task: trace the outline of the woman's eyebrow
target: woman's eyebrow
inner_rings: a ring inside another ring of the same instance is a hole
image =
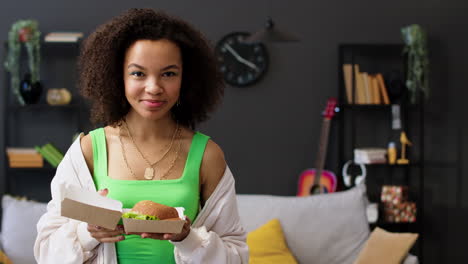
[[[160,70],[164,71],[170,69],[180,69],[180,67],[178,65],[174,64],[172,65],[170,65],[165,67]]]
[[[127,69],[131,67],[136,67],[143,70],[146,69],[142,66],[134,63],[132,63],[128,65],[127,68]]]
[[[161,71],[164,71],[170,69],[180,69],[180,66],[179,66],[175,64],[171,65],[169,65],[161,69]],[[139,68],[140,69],[145,70],[145,67],[142,66],[135,63],[132,63],[127,66],[127,69],[133,67]]]

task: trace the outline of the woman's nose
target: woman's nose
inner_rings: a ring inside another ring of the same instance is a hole
[[[163,88],[162,84],[156,79],[151,79],[153,80],[149,80],[145,87],[145,91],[151,94],[158,94],[162,93],[164,89]]]

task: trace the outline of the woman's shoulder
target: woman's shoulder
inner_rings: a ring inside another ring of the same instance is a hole
[[[226,169],[226,163],[224,153],[221,147],[214,141],[210,139],[207,144],[205,150],[202,161],[200,172],[200,178],[202,186],[202,195],[204,202],[208,199],[216,188],[218,184],[223,176]]]
[[[93,154],[92,137],[91,133],[94,131],[97,131],[101,129],[104,129],[106,135],[115,133],[115,128],[108,126],[107,126],[103,128],[98,128],[91,131],[87,134],[81,137],[80,142],[81,149],[86,162],[91,171],[92,171],[93,165]]]
[[[211,139],[209,139],[207,143],[203,159],[208,162],[211,166],[219,166],[224,167],[226,162],[225,163],[225,158],[224,153],[222,149],[216,142]]]
[[[204,152],[202,161],[202,165],[201,169],[203,170],[204,166],[211,170],[217,168],[222,167],[224,173],[224,168],[226,164],[224,157],[224,153],[221,147],[212,139],[208,136],[203,133],[199,132],[192,131],[189,129],[185,129],[185,135],[189,138],[193,138],[197,133],[199,137],[200,136],[207,137],[208,139]]]

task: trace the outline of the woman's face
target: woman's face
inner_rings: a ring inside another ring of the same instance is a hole
[[[136,112],[141,116],[153,120],[157,120],[170,115],[170,110],[176,103],[179,97],[182,79],[182,58],[180,49],[176,44],[166,39],[160,40],[139,40],[132,44],[126,52],[124,62],[124,77],[125,95],[132,108],[131,110]]]

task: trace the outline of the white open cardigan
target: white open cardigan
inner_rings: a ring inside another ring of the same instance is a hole
[[[38,263],[51,264],[85,263],[108,264],[117,263],[115,243],[100,243],[89,235],[86,223],[66,218],[60,216],[61,185],[75,185],[88,190],[96,190],[95,186],[81,150],[80,142],[81,134],[71,146],[57,169],[56,174],[51,183],[52,200],[47,204],[47,211],[40,219],[37,225],[37,236],[34,247],[34,255]],[[225,173],[215,190],[209,198],[193,223],[189,234],[182,242],[172,242],[175,246],[174,252],[176,263],[243,263],[248,264],[248,248],[246,244],[246,232],[241,224],[237,206],[234,179],[230,169],[226,167]]]

